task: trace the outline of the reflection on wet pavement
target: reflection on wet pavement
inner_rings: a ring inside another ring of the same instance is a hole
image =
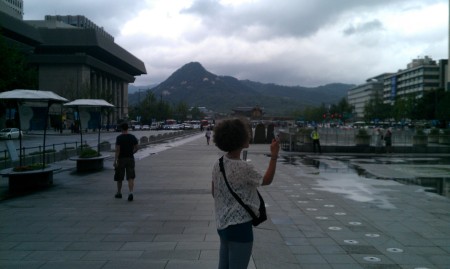
[[[450,197],[450,158],[446,157],[404,157],[368,156],[364,157],[358,156],[335,156],[313,155],[286,156],[283,163],[301,167],[299,174],[319,174],[320,177],[317,182],[317,188],[319,189],[342,194],[353,200],[364,202],[375,202],[379,207],[386,208],[392,208],[393,206],[382,192],[393,191],[389,186],[400,184],[412,184],[422,186],[424,191],[435,193],[443,196]]]

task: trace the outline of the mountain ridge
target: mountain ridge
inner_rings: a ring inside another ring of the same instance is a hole
[[[317,87],[287,86],[278,85],[273,83],[263,83],[246,80],[239,80],[231,76],[222,76],[214,74],[205,69],[199,62],[191,62],[184,65],[169,76],[165,81],[150,89],[153,94],[175,105],[183,101],[189,106],[194,106],[205,107],[216,112],[229,113],[236,107],[253,107],[257,105],[263,108],[266,114],[275,115],[285,115],[308,106],[318,106],[323,103],[328,104],[338,103],[342,98],[347,96],[347,91],[355,85],[335,83]],[[130,105],[136,105],[138,101],[138,93],[129,94],[129,101]]]

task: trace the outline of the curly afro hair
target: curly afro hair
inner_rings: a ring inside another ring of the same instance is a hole
[[[213,141],[219,149],[223,151],[228,152],[236,150],[243,147],[250,139],[250,133],[248,128],[248,124],[242,119],[234,119],[230,120],[225,120],[216,125],[214,129],[213,136]]]

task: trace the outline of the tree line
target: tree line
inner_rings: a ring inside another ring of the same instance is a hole
[[[180,122],[182,122],[188,119],[195,120],[200,120],[204,118],[204,113],[200,111],[198,107],[190,108],[187,103],[181,101],[178,104],[172,105],[167,101],[163,100],[162,95],[158,99],[153,92],[147,91],[145,98],[135,106],[131,106],[129,110],[129,115],[130,119],[138,119],[139,117],[141,123],[149,123],[154,120],[159,121],[163,121],[167,119],[174,119]]]
[[[400,98],[396,99],[393,105],[383,103],[383,100],[381,96],[377,95],[368,102],[366,104],[364,109],[365,113],[364,118],[365,121],[373,121],[375,118],[383,121],[393,121],[397,122],[410,120],[411,121],[422,121],[420,120],[430,121],[434,120],[438,127],[445,128],[450,120],[450,92],[443,89],[436,89],[434,90],[426,91],[421,98],[416,98],[415,96],[411,96],[404,98]]]
[[[450,120],[450,92],[443,89],[435,89],[424,93],[422,98],[417,98],[414,96],[396,99],[393,105],[383,102],[382,96],[376,95],[365,104],[364,111],[364,121],[368,123],[373,122],[384,122],[433,121],[437,127],[446,128]],[[307,107],[302,110],[294,111],[293,116],[298,120],[318,123],[325,122],[338,122],[343,123],[356,121],[353,112],[354,108],[348,102],[344,96],[338,104],[334,104],[327,106],[324,104],[318,107]]]

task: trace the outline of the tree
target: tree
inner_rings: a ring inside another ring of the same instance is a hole
[[[199,120],[204,118],[205,116],[206,115],[202,112],[200,110],[198,107],[193,107],[190,111],[191,115],[193,120]]]
[[[440,120],[441,122],[441,127],[445,128],[449,125],[446,124],[450,121],[450,91],[444,91],[442,90],[439,95],[439,96],[436,108],[436,118]]]
[[[15,89],[38,89],[38,73],[35,67],[28,64],[25,54],[21,52],[18,48],[7,44],[2,34],[0,32],[0,91],[7,91]]]
[[[393,107],[393,112],[392,114],[396,121],[406,119],[411,119],[414,110],[416,106],[416,101],[415,97],[411,96],[407,96],[409,97],[399,98],[397,99]]]
[[[188,105],[184,102],[182,101],[175,107],[174,112],[174,116],[177,121],[184,121],[188,118],[187,117],[189,110]]]
[[[382,98],[379,94],[375,94],[365,105],[364,110],[364,120],[367,121],[371,121],[375,119],[383,120],[387,119],[391,117],[391,106],[388,104],[384,104]]]

